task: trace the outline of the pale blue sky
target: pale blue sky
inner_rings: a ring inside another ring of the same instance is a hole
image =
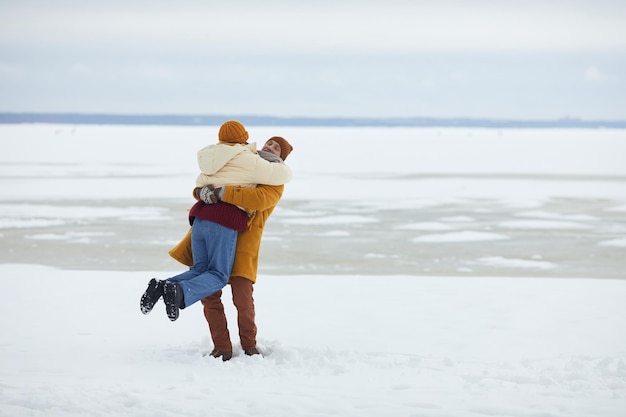
[[[45,112],[208,114],[240,114],[290,116],[401,117],[477,117],[517,119],[550,119],[566,117],[589,119],[626,119],[626,3],[615,0],[534,1],[451,0],[429,1],[228,1],[53,1],[0,1],[0,111]]]

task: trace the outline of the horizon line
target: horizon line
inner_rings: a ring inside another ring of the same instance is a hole
[[[568,117],[549,119],[521,119],[454,117],[427,117],[423,116],[403,117],[350,117],[346,116],[326,117],[286,116],[233,114],[229,115],[219,114],[134,114],[59,112],[0,112],[0,124],[28,124],[32,123],[73,124],[169,125],[180,126],[219,126],[226,120],[236,119],[249,126],[333,127],[474,127],[497,128],[548,128],[563,127],[580,128],[626,128],[626,120],[583,119],[576,117]]]

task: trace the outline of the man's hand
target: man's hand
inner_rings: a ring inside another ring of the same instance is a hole
[[[196,196],[206,204],[214,204],[220,202],[220,193],[222,189],[221,187],[216,188],[210,184],[208,185],[196,190]]]

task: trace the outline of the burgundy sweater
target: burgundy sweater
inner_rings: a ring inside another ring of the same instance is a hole
[[[189,216],[189,221],[191,225],[196,217],[213,222],[228,228],[241,232],[247,230],[248,216],[246,212],[231,204],[223,202],[219,202],[215,204],[206,204],[200,200],[190,209]]]

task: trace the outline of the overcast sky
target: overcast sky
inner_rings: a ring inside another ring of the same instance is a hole
[[[0,111],[25,112],[49,112],[197,114],[237,114],[291,116],[400,117],[477,117],[519,119],[550,119],[566,117],[589,119],[626,119],[626,3],[620,0],[524,1],[489,0],[377,1],[244,1],[158,1],[108,0],[104,1],[0,0]]]

